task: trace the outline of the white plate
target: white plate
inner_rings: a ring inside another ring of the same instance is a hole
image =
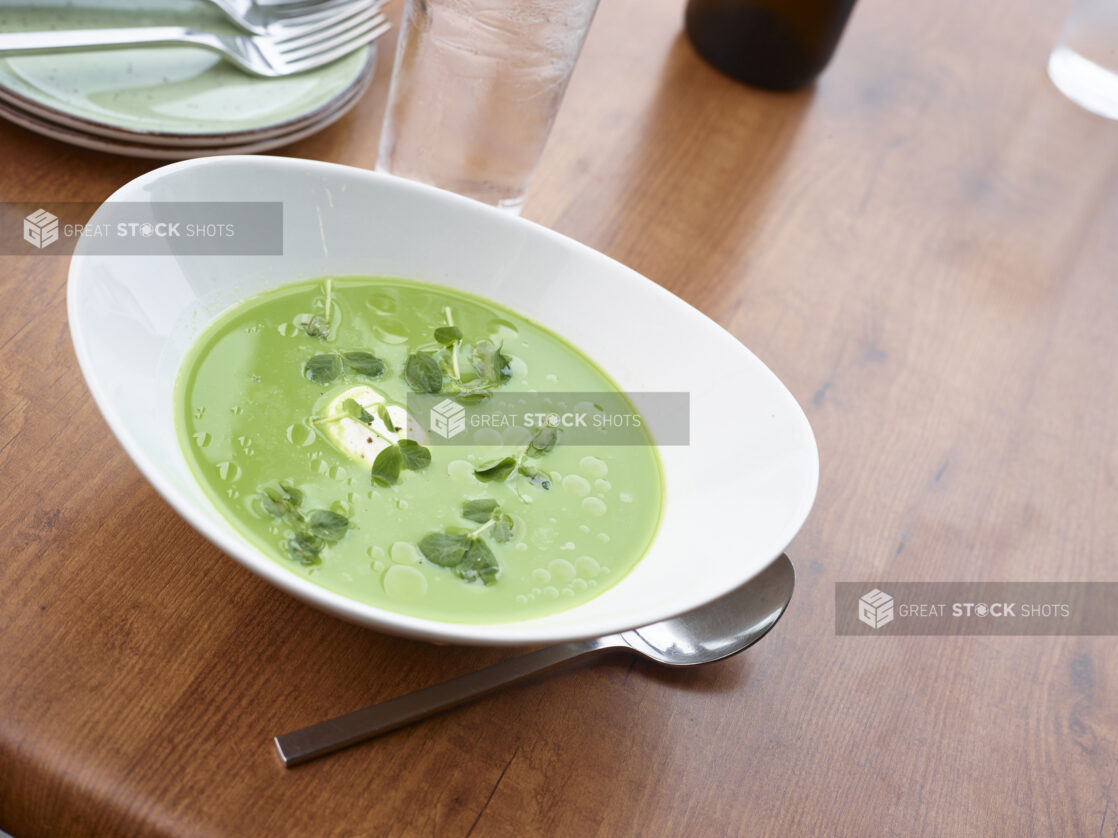
[[[70,268],[67,309],[77,356],[93,396],[113,431],[144,475],[178,512],[223,551],[288,593],[347,620],[401,635],[455,643],[521,645],[595,636],[643,625],[701,606],[754,577],[789,544],[810,511],[819,478],[816,443],[804,413],[777,377],[725,330],[662,288],[605,256],[545,228],[465,198],[410,181],[328,163],[271,157],[212,157],[174,164],[143,175],[120,189],[109,201],[282,201],[284,205],[284,256],[94,256],[87,241],[79,241]],[[174,423],[173,384],[180,362],[195,337],[229,306],[279,284],[326,275],[377,274],[421,279],[460,288],[496,300],[546,325],[582,349],[628,391],[688,391],[691,395],[691,446],[661,448],[666,490],[664,517],[651,548],[628,576],[593,600],[565,612],[521,622],[475,625],[420,619],[366,605],[316,586],[258,551],[236,532],[198,486],[180,449]]]
[[[0,118],[40,135],[75,146],[123,156],[161,160],[181,160],[220,154],[252,154],[283,147],[318,133],[344,116],[356,105],[372,77],[371,73],[365,79],[364,83],[311,122],[301,123],[282,133],[268,133],[263,137],[255,137],[248,142],[242,134],[240,140],[232,144],[195,146],[172,144],[152,144],[107,138],[45,119],[38,115],[13,106],[0,95]]]

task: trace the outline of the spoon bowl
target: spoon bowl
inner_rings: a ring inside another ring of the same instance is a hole
[[[682,615],[619,634],[544,648],[434,686],[276,737],[274,741],[284,764],[289,767],[344,748],[483,696],[499,688],[549,670],[579,658],[605,652],[626,651],[667,666],[686,667],[722,660],[749,648],[769,632],[783,614],[793,594],[796,573],[788,557],[782,554],[754,579],[706,605]]]
[[[776,624],[791,598],[795,580],[794,568],[786,555],[782,555],[756,578],[707,605],[688,613],[641,628],[622,633],[620,637],[629,648],[641,655],[660,664],[679,667],[715,662],[737,654],[755,643]]]

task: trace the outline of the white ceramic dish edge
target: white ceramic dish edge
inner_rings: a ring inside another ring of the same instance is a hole
[[[319,587],[295,575],[262,554],[237,535],[230,525],[216,526],[179,492],[142,450],[118,416],[89,358],[77,289],[85,258],[80,244],[71,265],[68,287],[68,309],[76,355],[91,391],[108,424],[139,469],[171,506],[204,536],[229,555],[282,590],[349,621],[406,636],[428,640],[487,645],[518,645],[553,642],[600,635],[630,628],[690,610],[718,596],[723,590],[678,601],[656,613],[600,618],[577,627],[533,626],[537,621],[476,625],[425,620],[369,606]],[[431,187],[382,175],[325,163],[279,158],[219,157],[175,163],[150,172],[122,187],[107,200],[136,200],[151,182],[194,166],[213,166],[215,161],[267,160],[279,167],[287,166],[384,181],[393,189],[410,192],[468,214],[481,215],[494,224],[530,225],[534,234],[565,248],[574,248],[583,259],[603,260],[605,268],[627,274],[626,282],[642,284],[642,292],[668,298],[682,316],[700,318],[704,329],[716,330],[720,341],[730,341],[737,350],[748,352],[735,338],[701,313],[646,278],[583,245],[523,219],[515,219],[498,210]],[[818,484],[818,454],[805,415],[788,393],[811,444],[810,485],[804,485],[794,527],[788,527],[778,541],[767,545],[768,559],[776,558],[798,532],[812,507]],[[750,569],[724,591],[743,583],[764,568],[763,563]],[[777,377],[757,362],[778,383]]]

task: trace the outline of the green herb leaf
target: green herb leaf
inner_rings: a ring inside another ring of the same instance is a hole
[[[387,429],[394,432],[396,428],[392,419],[384,403],[378,403],[376,410],[378,416]]]
[[[437,360],[432,354],[425,352],[417,352],[410,355],[406,362],[404,376],[407,383],[416,392],[433,394],[441,392],[443,384],[443,372]]]
[[[279,485],[283,499],[287,501],[294,507],[298,507],[302,504],[304,497],[303,492],[288,482],[281,481]]]
[[[513,520],[508,514],[502,514],[497,518],[492,530],[493,539],[498,543],[506,543],[512,540],[513,534]]]
[[[476,344],[471,357],[472,364],[480,377],[499,384],[507,382],[512,376],[510,360],[495,346],[489,341],[483,340]]]
[[[288,502],[284,500],[281,494],[273,489],[268,488],[261,492],[260,501],[260,507],[267,514],[276,518],[283,518],[290,510]]]
[[[466,535],[443,533],[429,533],[419,543],[419,549],[428,560],[437,565],[444,567],[452,567],[458,565],[464,558],[470,545],[470,540]]]
[[[316,314],[308,319],[303,321],[299,324],[306,334],[311,337],[324,340],[329,335],[329,324],[322,315]]]
[[[299,518],[298,507],[303,501],[303,493],[289,483],[281,482],[278,489],[270,487],[263,488],[260,493],[260,505],[264,512],[272,517],[281,518],[290,515]]]
[[[334,380],[341,374],[342,368],[341,360],[334,354],[315,355],[306,362],[304,373],[309,380],[318,384],[326,384]]]
[[[464,557],[456,567],[456,574],[465,581],[472,582],[480,579],[487,586],[494,584],[497,580],[499,569],[497,561],[489,547],[481,539],[470,539]]]
[[[527,464],[521,464],[519,467],[519,473],[528,479],[530,483],[544,490],[550,490],[552,486],[551,478],[545,472]]]
[[[398,445],[392,445],[382,450],[375,459],[372,468],[372,480],[375,485],[390,486],[396,484],[399,479],[400,472],[404,464],[404,458]]]
[[[429,449],[410,439],[400,439],[397,445],[401,454],[403,466],[410,470],[421,470],[431,463],[431,454]]]
[[[482,499],[468,500],[463,503],[462,512],[462,517],[479,524],[484,524],[489,522],[499,508],[497,500],[484,498]]]
[[[371,424],[374,420],[373,416],[353,398],[348,398],[343,401],[342,406],[343,410],[351,417],[365,424]]]
[[[467,406],[480,403],[488,399],[492,395],[488,390],[482,389],[469,389],[461,391],[454,396],[455,401]]]
[[[351,351],[343,353],[343,358],[346,364],[356,373],[372,378],[380,378],[386,370],[386,364],[371,353],[363,351]]]
[[[311,511],[306,520],[309,531],[312,535],[327,541],[337,541],[345,535],[350,524],[346,517],[328,510],[319,509]]]
[[[530,456],[539,457],[551,451],[555,446],[558,440],[559,433],[557,428],[551,427],[543,427],[536,431],[525,452]]]
[[[511,473],[516,469],[517,463],[516,459],[510,456],[504,458],[486,466],[474,469],[474,476],[479,480],[483,482],[500,482],[506,480]]]
[[[450,346],[457,341],[461,340],[463,336],[461,330],[455,326],[443,326],[435,329],[434,334],[435,341],[445,347]]]
[[[324,546],[322,539],[305,532],[297,532],[286,544],[287,552],[302,564],[306,566],[317,564],[321,562],[320,553]]]

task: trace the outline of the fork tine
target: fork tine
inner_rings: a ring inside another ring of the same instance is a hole
[[[372,28],[355,35],[352,39],[333,49],[320,52],[285,65],[285,73],[294,73],[303,72],[330,63],[379,38],[391,29],[391,24],[381,16],[382,20]]]
[[[388,0],[344,0],[336,4],[331,1],[329,8],[299,15],[282,17],[269,25],[269,33],[280,43],[299,36],[317,31],[334,23],[366,12],[380,10]]]
[[[299,6],[274,6],[269,14],[276,23],[285,24],[289,21],[315,20],[354,5],[381,5],[387,0],[379,0],[375,4],[368,0],[321,0],[323,1]]]
[[[270,24],[269,33],[273,47],[281,50],[293,45],[298,46],[301,39],[310,39],[316,36],[324,37],[323,33],[329,34],[331,27],[353,21],[366,14],[375,13],[383,7],[385,0],[372,4],[364,0],[359,0],[355,3],[352,1],[327,13],[292,19]]]
[[[357,47],[350,44],[359,45],[368,42],[363,39],[371,32],[378,29],[387,23],[387,19],[382,13],[360,23],[360,24],[335,35],[329,39],[311,44],[288,53],[284,53],[280,57],[288,66],[299,65],[305,61],[317,59],[321,56],[334,53],[337,49],[351,50]]]
[[[299,46],[292,48],[286,45],[280,48],[280,59],[286,62],[295,62],[330,50],[360,36],[388,19],[383,13],[376,13],[367,17],[349,20],[327,32],[317,33],[308,41],[301,41]]]
[[[300,27],[296,30],[283,31],[271,39],[272,48],[284,53],[327,39],[337,34],[359,26],[370,18],[380,13],[381,5],[349,9],[309,25]]]

